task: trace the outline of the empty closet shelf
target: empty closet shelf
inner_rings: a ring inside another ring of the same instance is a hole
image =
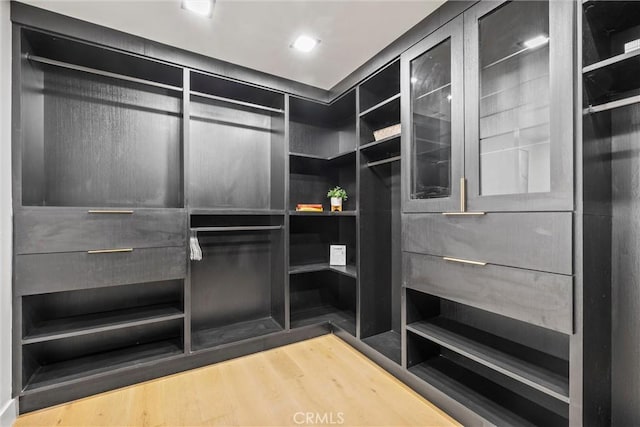
[[[550,370],[545,367],[523,359],[509,352],[498,350],[499,346],[512,349],[520,347],[520,355],[527,350],[517,344],[462,325],[456,322],[440,319],[436,321],[425,320],[406,325],[408,330],[441,346],[483,365],[539,391],[569,404],[569,389],[568,378]],[[492,346],[483,341],[493,340]],[[529,354],[534,354],[536,350],[530,350]],[[476,340],[469,337],[478,338]]]
[[[167,304],[159,304],[141,307],[75,316],[42,321],[28,327],[22,342],[28,344],[112,330],[183,318],[185,313],[175,305]]]
[[[296,211],[290,211],[290,215],[295,216],[347,216],[347,217],[351,216],[355,216],[357,215],[356,211],[342,211],[338,212],[324,211],[318,212]]]
[[[347,310],[343,310],[333,306],[321,306],[291,312],[291,327],[295,328],[314,324],[329,323],[354,335],[355,335],[355,316],[354,312]]]
[[[139,365],[172,357],[183,355],[182,347],[178,340],[163,340],[156,342],[122,348],[115,350],[44,365],[40,366],[31,376],[22,394],[48,387],[66,384],[95,377],[122,369],[139,367]]]
[[[236,342],[278,332],[283,330],[282,326],[271,317],[267,317],[258,319],[246,321],[224,326],[205,329],[199,329],[194,331],[192,337],[192,350],[197,351],[212,348],[222,345]]]
[[[271,225],[269,226],[230,226],[208,227],[195,227],[191,228],[191,231],[198,232],[232,232],[255,231],[272,231],[284,229],[282,225]]]
[[[386,357],[399,364],[401,363],[401,336],[399,332],[393,330],[389,330],[366,338],[363,338],[362,341]]]
[[[360,151],[365,154],[369,157],[377,158],[385,155],[399,153],[400,151],[400,140],[401,134],[397,134],[376,141],[370,142],[360,146]]]
[[[275,108],[258,104],[228,98],[195,91],[190,91],[190,95],[211,100],[245,107],[250,108],[255,110],[266,111],[279,114],[284,114],[284,109]]]
[[[289,274],[298,274],[314,272],[321,271],[332,271],[344,275],[355,278],[357,277],[357,270],[355,266],[351,265],[342,266],[330,265],[327,263],[309,263],[311,264],[306,264],[291,266],[289,269]]]

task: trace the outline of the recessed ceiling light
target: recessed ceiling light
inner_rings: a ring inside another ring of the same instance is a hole
[[[524,42],[524,46],[529,49],[532,49],[543,45],[548,43],[549,41],[549,37],[542,35],[540,35],[535,37]]]
[[[211,17],[215,0],[182,0],[182,7],[185,9],[203,16]]]
[[[320,41],[316,39],[306,35],[300,35],[294,42],[291,46],[292,47],[302,52],[309,52],[315,48],[315,47]]]

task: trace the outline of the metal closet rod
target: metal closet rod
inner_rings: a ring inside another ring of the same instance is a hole
[[[179,92],[183,92],[183,88],[179,87],[156,82],[149,80],[132,77],[125,75],[114,73],[64,62],[30,54],[26,54],[26,58],[27,60],[41,63],[79,71],[97,75],[107,77],[123,80],[140,84],[152,86],[168,90]]]
[[[217,96],[195,91],[190,91],[190,95],[204,98],[233,104],[248,107],[254,109],[262,110],[280,114],[284,114],[284,110],[252,103],[236,100],[229,98]]]

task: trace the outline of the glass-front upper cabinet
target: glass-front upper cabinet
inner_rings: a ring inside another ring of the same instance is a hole
[[[461,15],[438,30],[403,54],[401,60],[403,175],[403,211],[408,212],[435,212],[456,211],[460,209],[461,191],[461,178],[463,174],[463,145],[464,141],[463,126],[463,42],[462,37],[463,23]]]
[[[573,206],[573,88],[573,56],[572,52],[573,2],[537,1],[481,2],[465,13],[465,167],[467,207],[469,211],[571,210]]]

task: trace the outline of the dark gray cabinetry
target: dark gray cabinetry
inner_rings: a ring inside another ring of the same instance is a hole
[[[461,15],[440,28],[402,55],[401,62],[402,67],[403,179],[403,212],[441,212],[461,210],[461,205],[464,151],[463,44],[463,19]]]

